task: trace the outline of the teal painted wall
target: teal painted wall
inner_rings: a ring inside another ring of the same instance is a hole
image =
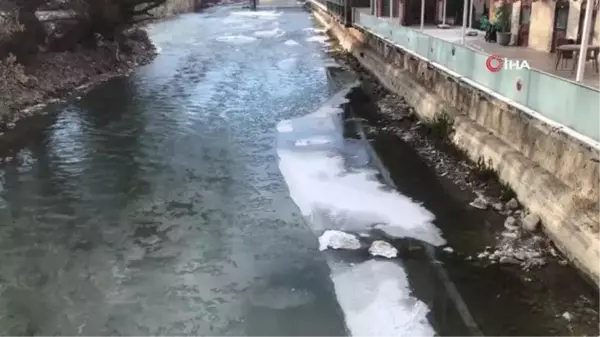
[[[486,67],[486,61],[489,55],[454,43],[439,39],[410,28],[401,26],[386,19],[370,15],[362,11],[355,11],[354,16],[355,24],[434,63],[438,64],[507,98],[531,109],[551,120],[572,129],[596,142],[600,141],[600,93],[595,89],[533,69],[520,69],[502,70],[498,72],[490,72]],[[520,89],[516,83],[520,83]]]

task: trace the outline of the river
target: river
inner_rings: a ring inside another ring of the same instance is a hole
[[[349,127],[340,117],[345,94],[351,92],[356,80],[349,72],[332,78],[326,40],[305,11],[298,9],[249,11],[234,7],[224,7],[159,22],[149,27],[150,36],[161,51],[155,60],[126,77],[111,80],[79,99],[55,107],[41,127],[8,151],[0,165],[0,335],[391,335],[478,334],[478,327],[431,250],[446,244],[443,235],[434,225],[435,215],[415,200],[384,187],[380,167],[368,144],[355,137],[343,138]],[[320,251],[320,245],[333,244],[320,234],[326,229],[342,229],[362,235],[360,246],[346,252]],[[392,242],[408,259],[371,258],[367,245],[378,237]],[[409,253],[412,240],[419,240],[424,253]]]

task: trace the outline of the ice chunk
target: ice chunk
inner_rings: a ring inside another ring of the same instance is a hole
[[[323,251],[329,248],[336,249],[342,249],[354,250],[362,248],[360,242],[356,236],[341,231],[335,230],[326,230],[319,238],[319,250]]]
[[[387,242],[379,240],[373,242],[369,249],[369,253],[374,256],[380,256],[388,258],[393,258],[397,256],[398,254],[398,250],[393,246]]]

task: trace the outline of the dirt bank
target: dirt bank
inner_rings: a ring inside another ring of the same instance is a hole
[[[126,53],[119,53],[118,60],[114,49],[107,45],[100,45],[94,49],[79,48],[72,52],[50,53],[40,53],[28,66],[22,66],[10,58],[0,62],[0,132],[4,132],[13,128],[17,120],[34,115],[39,110],[41,104],[63,99],[71,95],[80,94],[92,87],[113,77],[127,74],[138,66],[148,63],[155,56],[156,52],[145,31],[138,29],[129,31],[127,45],[131,50]]]

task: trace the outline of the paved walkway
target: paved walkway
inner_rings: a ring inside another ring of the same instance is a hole
[[[572,71],[574,60],[569,60],[564,68],[555,69],[555,54],[539,51],[525,47],[503,46],[496,43],[489,43],[484,41],[484,33],[479,30],[479,35],[474,37],[467,37],[466,42],[468,47],[484,53],[497,55],[511,59],[520,60],[527,60],[531,67],[556,76],[570,80],[575,81],[575,72]],[[462,43],[460,27],[448,29],[440,29],[433,27],[425,27],[425,33],[434,37],[448,41],[458,43]],[[594,70],[591,62],[587,62],[585,69],[583,84],[597,89],[600,88],[600,78],[599,73]]]
[[[575,72],[572,71],[574,60],[569,60],[564,68],[555,69],[555,54],[539,51],[525,47],[503,46],[498,44],[485,42],[484,37],[484,32],[478,31],[479,35],[466,37],[467,46],[472,49],[491,55],[497,55],[511,59],[526,60],[532,68],[536,69],[555,76],[573,81],[575,81]],[[453,27],[449,29],[440,29],[434,26],[426,26],[423,32],[436,38],[459,44],[462,44],[461,27]],[[599,73],[592,68],[591,62],[588,62],[585,68],[583,84],[596,89],[600,89],[600,78]],[[397,18],[383,18],[397,25]],[[369,13],[369,8],[361,8],[358,10]],[[409,27],[419,31],[418,26]]]

